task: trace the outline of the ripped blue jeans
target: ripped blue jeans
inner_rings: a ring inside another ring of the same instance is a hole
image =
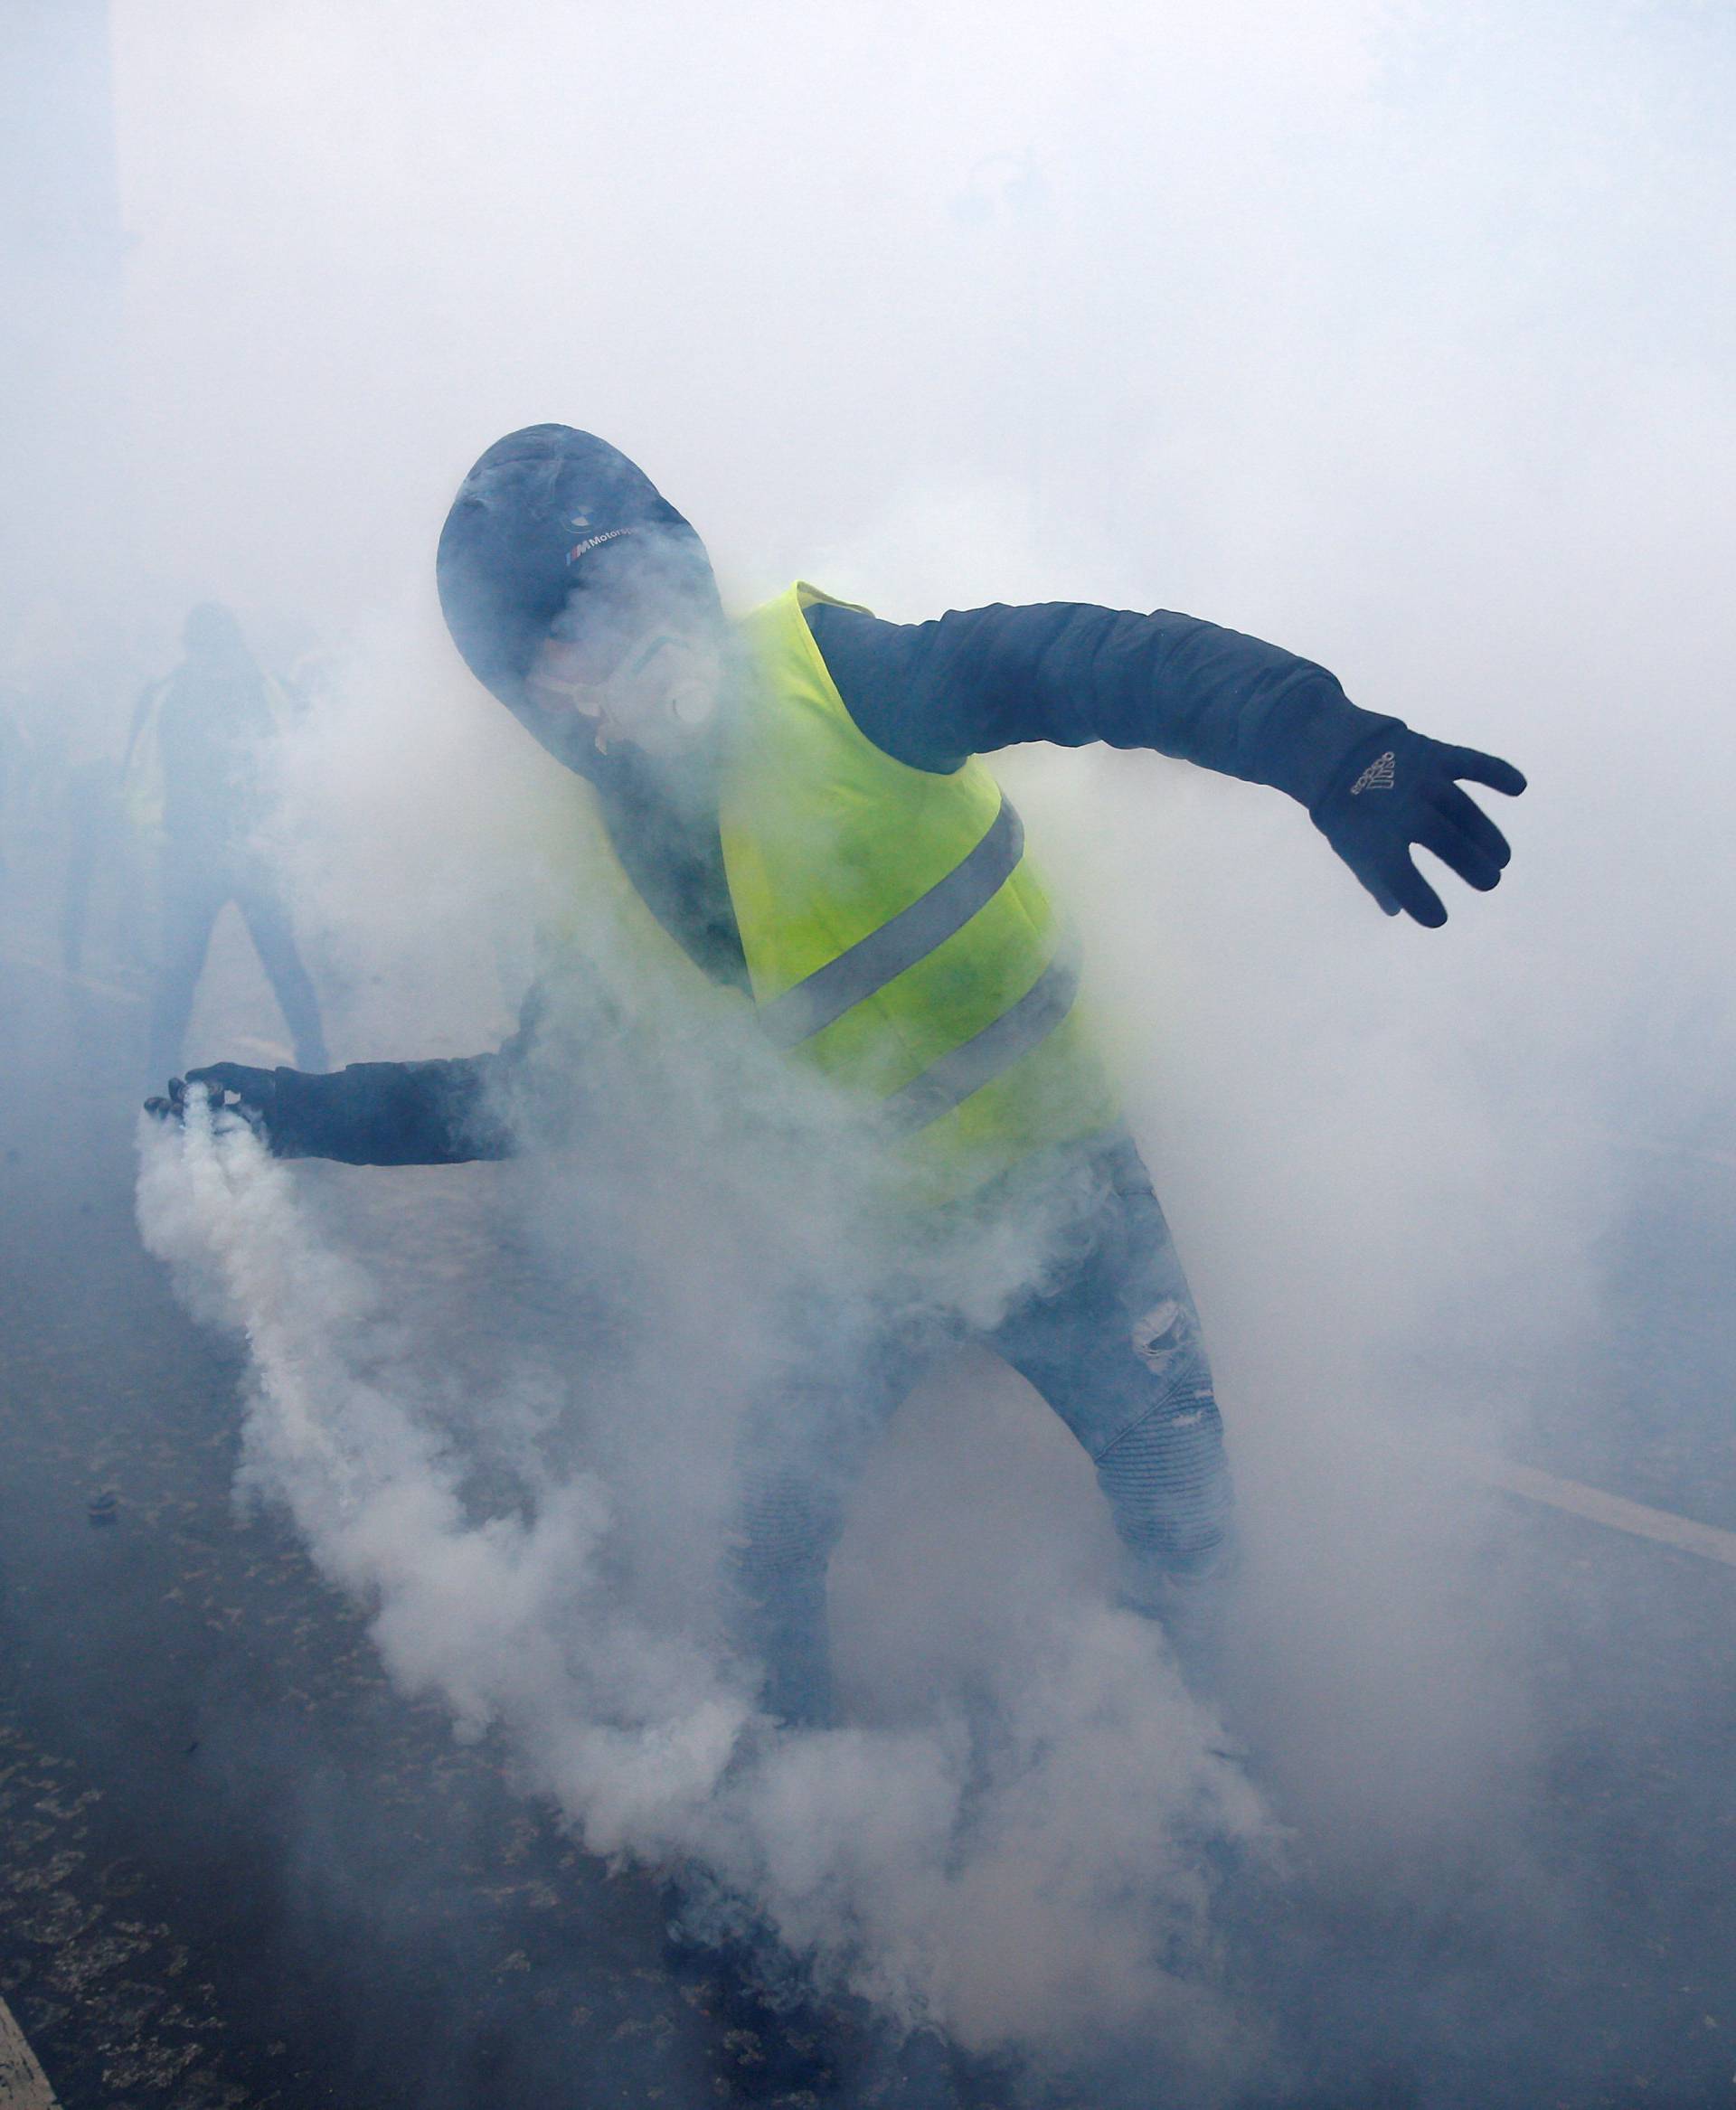
[[[986,1343],[1028,1380],[1059,1415],[1090,1457],[1128,1561],[1128,1602],[1155,1613],[1175,1583],[1211,1575],[1228,1556],[1232,1503],[1220,1417],[1194,1305],[1150,1180],[1131,1138],[1116,1135],[1090,1147],[1098,1195],[1059,1275],[984,1332],[953,1328],[943,1339]],[[942,1340],[889,1333],[865,1341],[848,1371],[820,1366],[793,1380],[750,1428],[739,1467],[740,1493],[726,1577],[738,1643],[765,1667],[763,1705],[789,1723],[825,1724],[833,1712],[826,1592],[829,1558],[843,1528],[847,1497],[865,1454]]]

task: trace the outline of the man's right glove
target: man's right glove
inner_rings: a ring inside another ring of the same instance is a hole
[[[1502,833],[1457,781],[1465,778],[1513,796],[1525,790],[1526,778],[1509,763],[1478,750],[1443,744],[1394,723],[1352,754],[1309,811],[1316,824],[1387,915],[1406,912],[1424,927],[1438,928],[1447,920],[1447,909],[1411,859],[1412,845],[1429,850],[1478,891],[1494,889],[1512,853]]]
[[[228,1062],[218,1062],[169,1080],[166,1096],[146,1099],[144,1110],[161,1119],[184,1120],[189,1092],[201,1088],[208,1096],[212,1112],[226,1111],[240,1115],[269,1150],[272,1146],[270,1126],[276,1113],[278,1085],[275,1071]]]

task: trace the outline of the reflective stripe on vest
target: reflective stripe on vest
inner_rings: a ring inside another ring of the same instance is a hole
[[[910,968],[965,927],[1000,889],[1021,861],[1024,834],[1016,812],[1003,797],[994,822],[966,858],[914,902],[792,988],[760,1006],[760,1022],[776,1046],[787,1051],[800,1045]]]
[[[1080,963],[1071,936],[1030,990],[998,1018],[882,1103],[882,1110],[897,1134],[910,1134],[928,1126],[1006,1070],[1057,1028],[1071,1010],[1078,993]]]
[[[882,1132],[897,1141],[898,1182],[923,1201],[944,1201],[981,1184],[1033,1153],[1100,1133],[1119,1118],[1114,1089],[1095,1057],[1075,999],[1079,969],[1043,883],[1027,858],[1021,822],[986,770],[974,758],[950,772],[925,772],[879,749],[853,720],[807,622],[806,607],[826,597],[796,586],[742,623],[745,674],[720,772],[720,824],[727,877],[762,1028],[773,1046],[875,1106]]]

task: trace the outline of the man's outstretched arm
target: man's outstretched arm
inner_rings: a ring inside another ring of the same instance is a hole
[[[276,1157],[321,1157],[358,1165],[392,1166],[453,1163],[510,1156],[517,1146],[507,1110],[536,1028],[538,1007],[533,999],[513,1037],[497,1051],[469,1058],[355,1064],[329,1074],[218,1062],[170,1081],[166,1097],[146,1101],[146,1110],[167,1118],[178,1117],[190,1089],[203,1088],[213,1100],[245,1118]]]
[[[1243,634],[1165,610],[1146,616],[1083,604],[1051,603],[953,612],[928,624],[894,626],[852,608],[816,605],[807,618],[843,698],[863,732],[885,751],[922,769],[951,770],[968,755],[1027,741],[1148,748],[1242,779],[1274,787],[1298,800],[1384,911],[1439,926],[1447,911],[1410,856],[1413,845],[1429,849],[1479,890],[1494,887],[1510,854],[1505,837],[1458,784],[1465,777],[1511,795],[1525,787],[1520,772],[1495,758],[1435,741],[1353,703],[1326,668]]]

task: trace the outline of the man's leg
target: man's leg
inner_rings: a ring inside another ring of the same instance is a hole
[[[330,1068],[316,994],[297,948],[287,905],[269,874],[249,871],[238,885],[235,895],[261,963],[269,980],[292,1039],[297,1068],[322,1073]]]
[[[1137,1608],[1161,1617],[1184,1652],[1212,1607],[1232,1550],[1232,1501],[1218,1406],[1194,1303],[1161,1210],[1131,1140],[1110,1146],[1104,1162],[1109,1185],[1086,1256],[1050,1294],[1030,1297],[989,1337],[993,1345],[1057,1410],[1091,1456],[1124,1550],[1124,1595]]]
[[[878,1342],[863,1353],[840,1344],[828,1372],[793,1379],[750,1421],[738,1455],[735,1520],[726,1555],[724,1579],[731,1629],[742,1653],[765,1667],[761,1702],[769,1714],[792,1726],[826,1727],[834,1716],[826,1579],[831,1554],[844,1526],[847,1498],[871,1444],[914,1381],[920,1357],[897,1346]]]
[[[86,765],[72,773],[63,805],[64,833],[68,846],[61,904],[61,941],[62,965],[70,974],[80,974],[93,881],[99,853],[112,832],[112,792],[106,765]]]
[[[162,928],[158,967],[151,1001],[147,1076],[156,1088],[179,1069],[185,1033],[215,920],[227,897],[227,882],[220,872],[178,851],[173,843],[165,851],[162,866]]]

